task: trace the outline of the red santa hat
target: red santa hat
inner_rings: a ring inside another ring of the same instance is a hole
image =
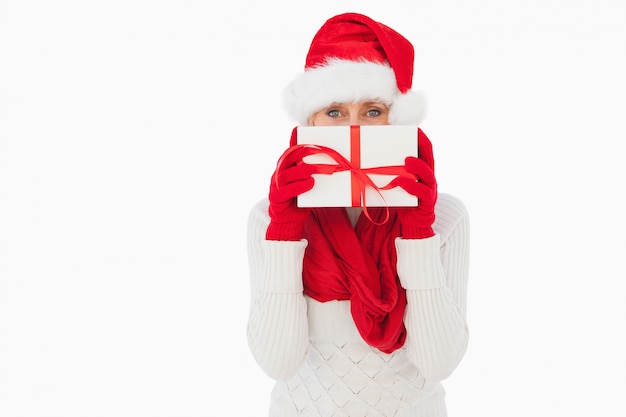
[[[306,125],[313,114],[334,102],[356,102],[364,100],[374,100],[383,102],[390,106],[389,123],[397,125],[417,125],[425,118],[426,102],[424,94],[420,91],[411,91],[414,61],[414,50],[412,44],[400,34],[383,24],[357,13],[347,13],[333,17],[326,21],[314,37],[306,58],[305,71],[296,77],[283,92],[283,101],[289,116],[302,125]]]

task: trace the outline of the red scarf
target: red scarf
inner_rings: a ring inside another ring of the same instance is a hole
[[[351,312],[355,325],[365,342],[385,353],[390,353],[402,346],[405,342],[406,334],[403,318],[406,305],[406,293],[400,284],[396,269],[397,254],[395,248],[395,240],[400,234],[400,227],[394,210],[389,210],[389,219],[382,224],[375,224],[362,214],[354,229],[344,208],[315,208],[305,225],[304,236],[309,242],[305,252],[303,273],[304,291],[307,295],[321,302],[336,300],[350,300]],[[369,208],[369,215],[374,222],[379,223],[383,222],[387,214],[384,208]]]

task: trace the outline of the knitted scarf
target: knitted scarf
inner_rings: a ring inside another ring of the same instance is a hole
[[[305,225],[304,236],[308,241],[304,259],[303,275],[304,293],[320,302],[335,300],[350,300],[351,312],[356,327],[365,342],[385,353],[390,353],[402,346],[405,342],[406,334],[403,318],[406,305],[406,293],[400,284],[396,269],[397,254],[395,248],[395,240],[400,234],[400,226],[394,211],[389,210],[389,219],[383,223],[387,214],[383,208],[369,208],[369,215],[372,221],[362,214],[354,229],[344,208],[315,208]]]

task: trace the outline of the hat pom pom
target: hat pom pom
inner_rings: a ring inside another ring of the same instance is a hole
[[[394,99],[390,110],[389,119],[390,124],[395,125],[418,125],[425,119],[427,110],[427,101],[426,94],[422,91],[413,91],[409,90],[406,94],[399,94]]]

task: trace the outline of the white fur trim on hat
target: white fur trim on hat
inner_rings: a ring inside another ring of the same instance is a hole
[[[403,94],[398,94],[391,105],[389,116],[389,123],[392,125],[412,125],[417,126],[425,119],[427,112],[427,99],[426,94],[422,91],[414,91],[410,90]]]
[[[307,125],[311,116],[316,112],[333,103],[354,102],[365,100],[374,100],[383,102],[390,106],[389,124],[404,125],[417,125],[424,119],[426,108],[426,100],[423,93],[410,91],[402,95],[397,87],[394,71],[389,65],[369,62],[359,62],[346,60],[334,59],[329,61],[327,65],[309,69],[296,77],[285,89],[283,93],[283,103],[290,118],[294,120],[301,125]]]

